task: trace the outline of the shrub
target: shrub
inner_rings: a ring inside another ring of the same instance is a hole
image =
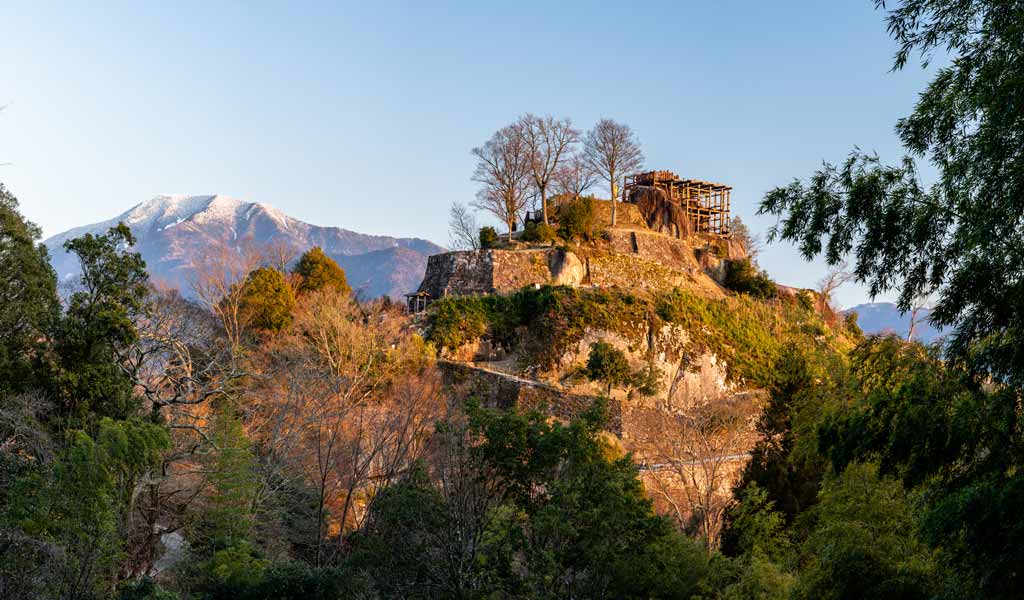
[[[759,272],[754,266],[751,260],[747,259],[728,261],[726,265],[726,272],[724,282],[726,288],[740,293],[744,293],[759,298],[774,298],[777,294],[777,285],[763,272]]]
[[[164,589],[147,576],[139,580],[130,582],[121,587],[118,596],[118,600],[178,600],[178,595]]]
[[[344,270],[319,247],[315,247],[302,254],[293,271],[302,278],[298,288],[300,292],[316,291],[330,286],[347,295],[351,292]]]
[[[587,241],[594,240],[601,233],[598,222],[596,209],[593,197],[584,197],[559,205],[558,218],[559,222],[558,235],[566,240]]]
[[[525,227],[521,237],[522,241],[546,243],[553,241],[557,236],[556,230],[550,225],[540,222],[528,222]]]
[[[486,332],[489,321],[489,316],[484,303],[484,299],[480,297],[463,297],[459,298],[447,298],[434,303],[431,308],[427,333],[427,338],[434,343],[441,349],[447,348],[453,350],[470,341],[480,337]]]
[[[277,332],[291,323],[293,310],[295,306],[295,299],[292,289],[281,272],[274,268],[264,267],[251,272],[244,283],[244,288],[241,301],[241,310],[247,322],[256,329]]]
[[[589,355],[585,370],[586,377],[593,381],[597,381],[605,384],[610,395],[613,386],[628,384],[631,380],[631,369],[623,351],[604,341],[591,343]]]
[[[796,298],[799,305],[803,310],[812,311],[814,308],[814,298],[813,293],[808,290],[800,290],[797,294]]]
[[[864,334],[858,323],[858,314],[852,311],[845,313],[844,322],[846,330],[855,337],[863,337]]]
[[[656,332],[667,323],[679,325],[689,333],[689,342],[678,350],[681,359],[709,351],[725,362],[730,381],[745,381],[764,387],[774,380],[773,367],[782,346],[791,340],[816,347],[845,345],[841,332],[821,328],[820,314],[801,310],[793,303],[768,304],[748,296],[712,299],[681,289],[653,294],[634,293],[612,289],[587,289],[547,286],[539,289],[524,289],[512,294],[477,297],[452,297],[440,299],[431,305],[427,339],[440,347],[456,348],[463,343],[485,335],[491,340],[517,352],[523,366],[533,366],[543,370],[556,367],[561,357],[584,338],[589,329],[615,333],[632,344],[642,345],[652,331]],[[655,371],[634,378],[628,385],[645,394],[662,374]]]
[[[499,237],[495,229],[490,226],[486,226],[480,229],[479,233],[480,249],[486,249],[493,248],[497,246],[499,242]]]

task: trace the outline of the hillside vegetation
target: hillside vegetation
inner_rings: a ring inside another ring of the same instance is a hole
[[[773,368],[786,345],[795,344],[811,349],[843,350],[852,346],[856,333],[827,326],[809,303],[793,299],[767,302],[747,295],[711,298],[684,288],[655,292],[614,289],[544,287],[539,289],[525,289],[511,294],[445,298],[433,304],[428,319],[426,338],[442,349],[453,350],[484,337],[517,351],[521,365],[552,369],[569,349],[579,343],[587,332],[595,330],[613,332],[638,346],[666,325],[679,325],[689,334],[689,340],[677,352],[696,356],[706,352],[716,355],[726,363],[729,377],[734,382],[749,387],[767,387],[774,381]]]

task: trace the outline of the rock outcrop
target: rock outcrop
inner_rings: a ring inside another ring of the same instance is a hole
[[[614,229],[606,232],[601,242],[573,250],[551,247],[511,250],[493,249],[448,252],[429,257],[424,278],[418,289],[435,299],[450,296],[473,295],[509,292],[533,285],[559,285],[663,289],[682,285],[698,287],[711,294],[721,294],[721,290],[705,272],[695,257],[694,249],[688,242],[648,231]]]

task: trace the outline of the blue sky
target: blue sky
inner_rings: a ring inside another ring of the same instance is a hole
[[[471,148],[523,112],[569,116],[583,129],[605,116],[630,124],[641,138],[648,166],[733,185],[733,209],[758,232],[774,222],[753,216],[764,191],[810,173],[824,160],[841,160],[855,144],[893,160],[902,154],[892,125],[910,110],[929,76],[914,65],[901,73],[889,73],[894,46],[870,0],[797,2],[535,3],[360,3],[356,4],[187,2],[85,3],[8,2],[0,6],[0,106],[0,164],[0,180],[19,197],[25,214],[42,226],[46,235],[113,216],[160,193],[223,194],[269,203],[304,221],[370,233],[423,237],[447,243],[447,208],[453,200],[468,202],[473,195]],[[823,265],[802,263],[791,246],[766,246],[760,261],[779,282],[810,287],[825,272]],[[863,289],[848,287],[839,298],[847,306],[866,300]]]

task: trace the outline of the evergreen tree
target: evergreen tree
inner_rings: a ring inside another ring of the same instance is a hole
[[[19,212],[17,199],[0,183],[0,394],[27,390],[37,384],[38,366],[33,364],[44,351],[40,342],[51,329],[59,315],[59,302],[56,291],[56,276],[50,265],[47,249],[38,242],[40,231],[36,225],[25,220]]]
[[[55,396],[60,399],[62,413],[70,425],[90,426],[99,417],[127,418],[137,410],[138,403],[133,393],[134,383],[118,364],[119,358],[139,338],[134,322],[146,309],[148,276],[141,255],[125,250],[136,241],[128,228],[122,222],[103,235],[88,234],[65,243],[65,248],[78,256],[82,268],[81,289],[71,295],[66,313],[56,328],[52,345],[57,358],[56,373],[52,386]]]
[[[632,372],[624,352],[607,342],[599,341],[591,344],[585,371],[586,376],[590,379],[605,384],[609,396],[613,387],[619,385],[627,385],[632,379]]]
[[[241,304],[241,311],[247,323],[258,330],[273,332],[279,331],[291,323],[296,301],[292,289],[281,272],[274,268],[264,267],[252,271],[245,280]]]
[[[326,288],[332,288],[340,293],[347,295],[352,292],[347,280],[345,272],[335,261],[325,254],[321,248],[317,246],[302,254],[293,271],[302,278],[297,289],[301,292],[307,292],[320,290]]]

